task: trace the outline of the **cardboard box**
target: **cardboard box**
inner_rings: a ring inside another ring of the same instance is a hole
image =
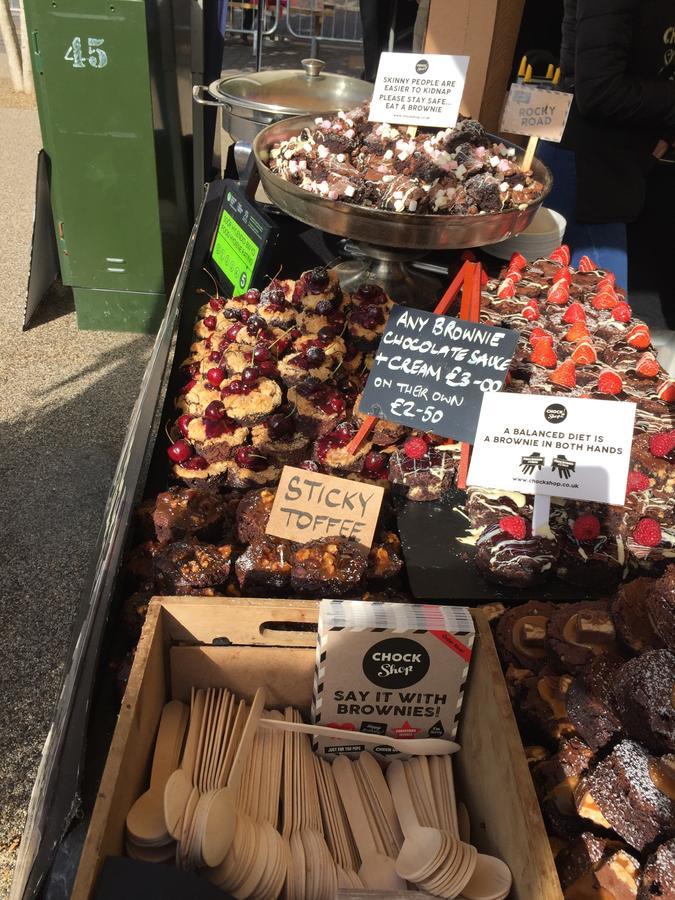
[[[470,56],[470,61],[460,113],[476,118],[492,133],[497,133],[502,108],[509,85],[509,79],[525,0],[431,0],[424,46],[426,52]]]
[[[155,738],[164,703],[173,697],[188,702],[191,687],[227,687],[250,702],[258,686],[266,687],[268,706],[281,708],[292,703],[308,714],[312,699],[318,602],[188,597],[156,598],[151,602],[130,675],[87,834],[72,895],[73,900],[90,900],[105,857],[123,855],[126,812],[146,788]],[[480,612],[474,615],[476,626],[473,661],[465,693],[464,708],[459,734],[462,750],[454,757],[457,794],[467,804],[472,824],[472,838],[480,850],[502,857],[513,871],[513,900],[563,900],[555,866],[488,623]]]

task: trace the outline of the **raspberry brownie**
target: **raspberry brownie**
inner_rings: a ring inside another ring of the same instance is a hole
[[[306,544],[295,551],[291,575],[291,583],[294,590],[301,594],[322,597],[344,597],[358,592],[366,572],[367,564],[367,553],[361,545],[350,539],[331,537],[326,537]]]
[[[533,534],[530,523],[521,516],[505,516],[498,523],[486,527],[477,539],[475,562],[478,570],[486,580],[511,587],[520,588],[542,583],[550,576],[557,561],[559,550],[558,544],[553,535]]]
[[[531,519],[532,511],[532,498],[519,492],[470,486],[467,490],[465,509],[467,515],[473,528],[481,528],[493,524],[506,516],[523,516]]]
[[[449,490],[453,485],[458,464],[460,444],[435,446],[424,435],[415,435],[406,439],[402,448],[396,450],[391,454],[389,470],[389,479],[399,492],[412,501],[423,501],[437,499]]]

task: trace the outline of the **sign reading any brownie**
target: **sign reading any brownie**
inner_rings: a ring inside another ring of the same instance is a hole
[[[351,538],[370,549],[372,543],[384,492],[380,486],[313,472],[289,466],[284,466],[266,530],[267,534],[302,543],[329,536]]]
[[[435,54],[394,53],[383,52],[380,58],[370,109],[369,120],[375,122],[446,128],[453,127],[457,121],[470,57]]]
[[[469,485],[516,491],[527,494],[556,496],[619,505],[624,505],[629,466],[635,414],[635,403],[508,393],[498,396],[486,396],[483,400],[467,481]]]
[[[555,142],[561,142],[573,98],[572,94],[528,84],[512,84],[503,110],[500,131],[508,133],[531,136]]]
[[[395,304],[392,309],[359,405],[360,412],[458,440],[473,443],[483,394],[501,390],[518,340],[518,334],[511,330],[462,321],[452,317],[413,310]]]

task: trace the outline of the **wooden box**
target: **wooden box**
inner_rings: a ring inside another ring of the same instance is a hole
[[[190,687],[226,687],[250,701],[257,687],[266,687],[268,706],[294,705],[308,712],[312,697],[318,602],[190,597],[166,597],[152,600],[133,664],[95,804],[74,887],[73,900],[89,900],[105,857],[123,854],[126,813],[147,786],[154,741],[164,703],[172,697],[189,703]],[[454,757],[458,796],[467,804],[472,824],[472,841],[483,851],[502,857],[513,871],[515,900],[561,900],[562,895],[549,844],[488,623],[480,612],[475,612],[476,638],[459,733],[462,750]]]

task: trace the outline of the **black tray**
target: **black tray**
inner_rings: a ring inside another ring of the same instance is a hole
[[[464,491],[454,488],[438,501],[416,502],[399,500],[397,504],[397,519],[411,592],[417,600],[444,600],[449,603],[466,604],[495,602],[514,604],[534,599],[558,602],[597,599],[597,595],[554,578],[542,585],[524,591],[506,588],[486,582],[476,568],[474,563],[475,547],[459,543],[458,538],[467,535],[468,521],[456,508],[463,506],[466,498]]]

